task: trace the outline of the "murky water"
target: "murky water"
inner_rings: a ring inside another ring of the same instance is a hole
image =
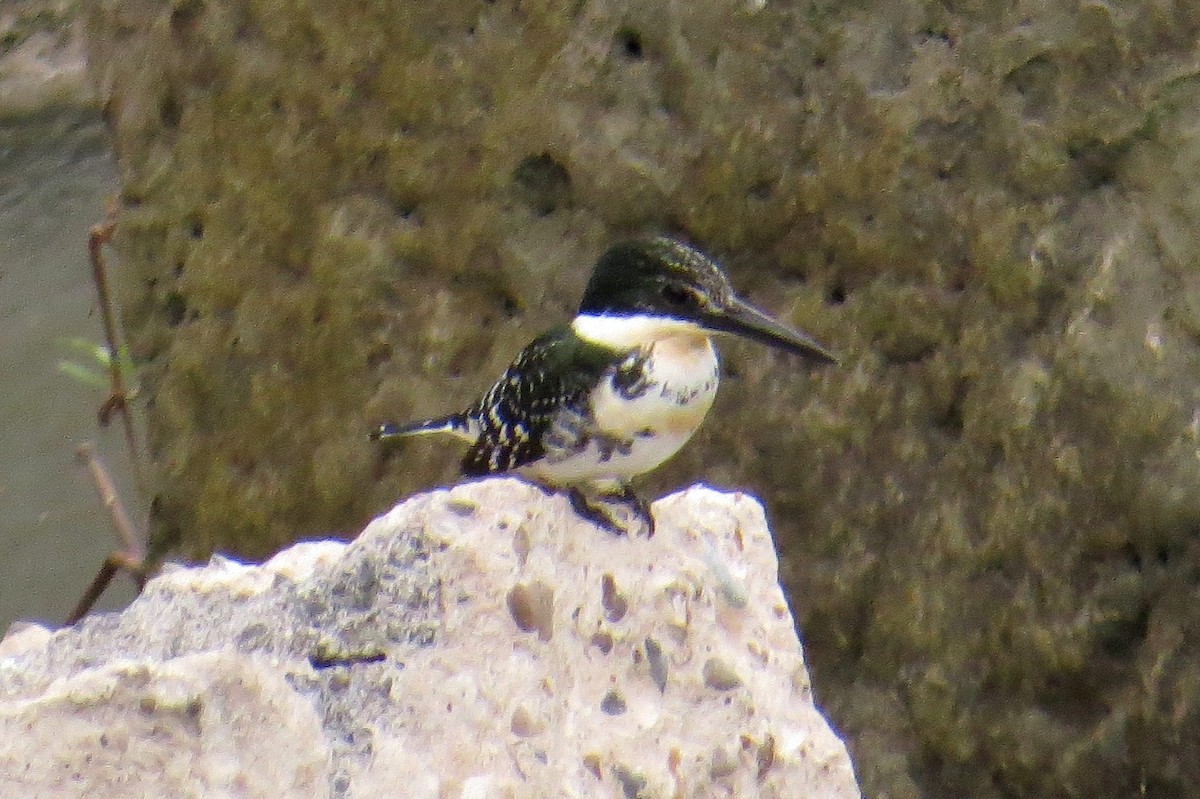
[[[101,344],[103,336],[86,248],[88,228],[103,217],[105,203],[116,191],[116,170],[101,121],[76,115],[13,124],[0,122],[0,635],[15,618],[61,622],[115,542],[107,514],[85,469],[75,460],[76,447],[91,440],[106,459],[135,519],[141,521],[143,502],[135,495],[126,461],[123,435],[117,426],[101,431],[95,413],[106,392],[61,373],[59,360],[86,361],[64,343],[77,337]],[[126,579],[109,591],[104,608],[124,604],[133,594]]]

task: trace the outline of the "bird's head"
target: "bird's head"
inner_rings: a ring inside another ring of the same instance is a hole
[[[821,362],[836,362],[837,358],[829,349],[808,335],[780,323],[736,296],[726,275],[714,261],[696,249],[674,239],[655,237],[616,244],[602,255],[591,276],[579,308],[579,315],[594,317],[652,317],[693,326],[706,332],[734,334]]]

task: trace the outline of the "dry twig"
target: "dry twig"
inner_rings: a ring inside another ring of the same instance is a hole
[[[111,387],[110,394],[98,411],[98,418],[101,426],[108,426],[113,413],[120,413],[135,479],[140,487],[145,487],[141,465],[140,453],[128,391],[124,383],[122,371],[121,345],[116,317],[111,298],[106,265],[103,255],[103,246],[111,240],[115,229],[114,212],[111,208],[105,221],[92,227],[89,232],[88,248],[96,287],[107,346],[110,354],[109,363]]]
[[[148,578],[145,560],[145,548],[141,537],[136,531],[102,460],[89,442],[78,447],[77,457],[87,465],[103,504],[108,511],[122,549],[107,556],[96,576],[66,620],[67,625],[75,623],[88,613],[107,587],[116,573],[123,570],[129,573],[140,592]]]
[[[109,207],[105,221],[92,227],[89,232],[88,248],[107,346],[109,352],[110,394],[98,410],[98,421],[103,426],[107,426],[116,412],[121,416],[131,465],[137,485],[144,490],[146,485],[141,465],[140,450],[130,400],[130,393],[124,382],[121,341],[117,319],[112,300],[103,248],[112,238],[115,228],[116,205]],[[107,556],[98,572],[67,619],[67,624],[74,624],[88,613],[119,571],[128,572],[140,592],[148,578],[144,540],[135,529],[102,460],[90,444],[84,443],[77,451],[78,458],[87,465],[103,504],[108,511],[120,545],[119,550]]]

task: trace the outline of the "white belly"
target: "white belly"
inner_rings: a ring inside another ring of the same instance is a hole
[[[644,391],[627,397],[608,375],[592,396],[591,409],[594,424],[601,435],[581,450],[558,460],[531,464],[526,471],[533,476],[556,485],[606,481],[625,482],[635,476],[652,470],[672,456],[692,437],[712,405],[719,383],[718,359],[711,342],[703,335],[686,335],[667,338],[656,342],[650,350],[645,366],[647,384]],[[612,447],[612,440],[625,442],[628,446]]]

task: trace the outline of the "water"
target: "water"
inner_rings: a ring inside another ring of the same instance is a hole
[[[76,461],[75,450],[83,442],[92,441],[107,462],[136,522],[144,520],[144,502],[135,494],[126,459],[123,434],[117,424],[102,432],[95,417],[106,391],[63,375],[56,364],[62,359],[85,361],[62,343],[77,337],[101,344],[104,339],[86,248],[88,228],[103,218],[106,201],[117,191],[117,171],[102,123],[95,115],[74,115],[0,124],[0,635],[15,618],[61,623],[115,542],[108,515],[85,468]],[[101,607],[119,607],[133,596],[128,580],[122,577],[106,597]]]

